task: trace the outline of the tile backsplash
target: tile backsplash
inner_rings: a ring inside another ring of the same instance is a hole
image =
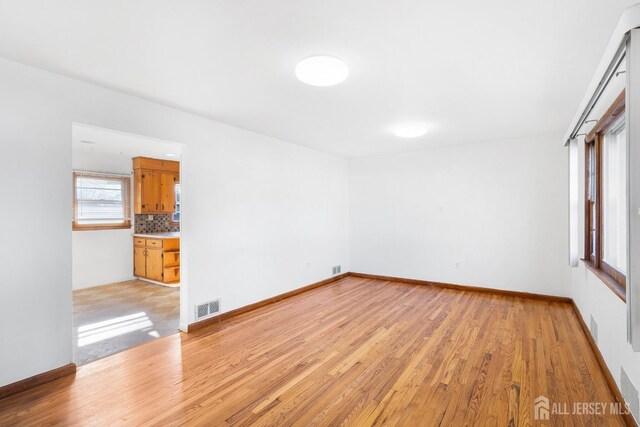
[[[171,214],[156,214],[150,215],[144,214],[138,215],[137,213],[134,217],[134,225],[135,233],[151,233],[174,232],[180,232],[180,224],[171,221]],[[151,216],[152,220],[147,219]]]

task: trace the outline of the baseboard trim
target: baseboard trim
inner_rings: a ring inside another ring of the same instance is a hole
[[[369,274],[353,272],[347,272],[276,296],[224,313],[214,317],[197,322],[192,323],[188,325],[187,332],[192,332],[222,321],[245,313],[299,294],[350,276],[355,277],[372,279],[403,283],[432,286],[457,290],[498,294],[516,297],[542,300],[554,302],[568,303],[572,302],[572,298],[515,291],[497,289],[453,284],[423,280]]]
[[[574,300],[572,300],[571,303],[573,310],[581,326],[583,332],[588,341],[591,348],[596,358],[600,368],[605,378],[611,392],[619,404],[625,405],[625,402],[621,392],[600,351],[579,309]],[[627,426],[634,427],[639,427],[632,414],[623,414],[623,419],[624,417]]]
[[[262,307],[294,296],[316,288],[336,281],[349,276],[349,273],[343,273],[329,278],[276,296],[245,306],[230,311],[198,322],[192,323],[188,325],[187,332],[192,332],[222,321],[245,313]]]
[[[352,272],[351,271],[350,276],[364,278],[411,284],[432,286],[463,291],[490,293],[523,298],[543,300],[552,302],[571,303],[572,299],[568,297],[557,296],[515,291],[490,288],[465,285],[461,285],[424,280],[403,278],[391,276],[386,276]]]
[[[76,370],[76,366],[74,362],[36,375],[10,384],[0,387],[0,399],[2,399],[53,381],[66,376],[75,374]]]

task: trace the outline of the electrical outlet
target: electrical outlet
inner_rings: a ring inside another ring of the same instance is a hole
[[[332,270],[332,275],[335,275],[340,273],[341,271],[341,266],[334,266]]]
[[[152,221],[154,218],[154,216],[152,215],[147,215],[147,219],[148,221]]]

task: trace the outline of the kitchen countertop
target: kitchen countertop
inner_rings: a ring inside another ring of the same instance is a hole
[[[154,238],[161,239],[180,238],[180,232],[167,232],[163,233],[134,233],[133,236],[135,237]]]

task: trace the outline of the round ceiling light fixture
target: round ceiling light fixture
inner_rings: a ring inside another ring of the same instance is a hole
[[[406,125],[395,129],[394,133],[397,137],[406,138],[414,138],[422,136],[426,134],[427,130],[426,126],[422,125]]]
[[[349,74],[349,70],[347,66],[341,59],[327,55],[313,55],[302,60],[295,66],[295,75],[301,81],[309,85],[323,87],[336,85],[346,80]]]

